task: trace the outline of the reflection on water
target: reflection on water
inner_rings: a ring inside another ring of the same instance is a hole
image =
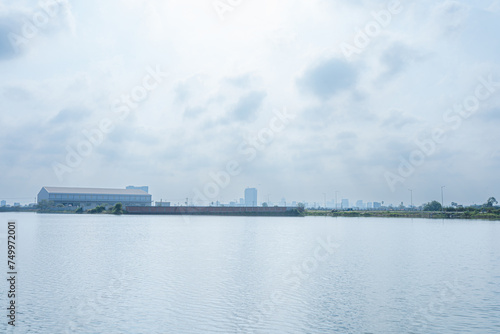
[[[19,333],[346,333],[454,333],[459,332],[500,333],[500,222],[337,218],[312,217],[302,218],[73,215],[0,214],[0,219],[6,224],[8,218],[15,217],[18,223],[19,271],[19,309],[17,329]],[[1,321],[0,330],[5,331],[7,321]],[[2,305],[6,305],[6,296],[2,293]]]

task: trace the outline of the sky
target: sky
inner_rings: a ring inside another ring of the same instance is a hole
[[[442,185],[445,205],[454,202],[461,204],[484,203],[491,196],[500,197],[500,63],[500,0],[451,1],[285,0],[162,0],[52,1],[3,0],[0,4],[0,199],[30,203],[43,186],[123,188],[128,185],[148,185],[154,200],[184,202],[186,198],[198,204],[239,200],[246,187],[257,187],[260,201],[322,201],[343,198],[408,205],[412,193],[414,205],[440,199]]]

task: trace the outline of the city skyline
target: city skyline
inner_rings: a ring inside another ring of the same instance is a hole
[[[25,0],[0,8],[0,126],[0,198],[30,198],[43,185],[84,187],[147,184],[157,197],[185,198],[203,194],[209,201],[237,199],[241,189],[252,183],[263,196],[324,202],[324,192],[330,198],[340,197],[392,203],[409,202],[408,189],[414,189],[414,203],[441,199],[440,186],[445,185],[446,199],[465,204],[481,203],[490,196],[500,197],[499,113],[500,109],[500,41],[481,32],[499,30],[499,1],[308,1],[247,2],[222,13],[207,2],[199,6],[180,1],[160,1],[54,2],[52,7]]]
[[[411,194],[406,202],[403,198],[401,201],[392,203],[384,200],[363,199],[359,199],[359,196],[354,198],[344,198],[338,197],[337,202],[335,198],[329,198],[326,192],[322,194],[324,200],[312,199],[292,199],[288,198],[282,194],[275,197],[270,194],[262,195],[261,200],[257,200],[258,196],[258,189],[246,187],[239,197],[229,198],[217,197],[214,201],[206,203],[195,203],[195,198],[191,197],[156,197],[152,194],[151,202],[154,206],[156,202],[177,205],[203,205],[201,206],[212,205],[245,206],[260,206],[265,203],[269,205],[288,206],[294,207],[301,203],[306,204],[307,207],[319,207],[333,209],[351,208],[368,209],[376,209],[382,207],[397,207],[401,205],[405,207],[419,207],[434,200],[441,202],[446,206],[453,206],[452,202],[458,205],[480,205],[485,203],[490,196],[486,197],[484,202],[470,203],[460,203],[452,200],[444,201],[444,194],[440,201],[438,197],[426,200],[422,202],[414,201],[412,189]],[[37,203],[36,195],[33,201],[26,200],[34,197],[16,198],[11,199],[6,197],[0,198],[0,206],[14,206],[14,204],[24,206]],[[149,193],[149,186],[133,186],[129,185],[122,189],[138,189]],[[334,192],[338,195],[338,191]],[[255,196],[252,192],[255,191]]]

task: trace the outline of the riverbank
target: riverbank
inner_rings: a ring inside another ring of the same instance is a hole
[[[366,217],[401,218],[416,218],[439,219],[471,219],[494,220],[500,220],[500,214],[477,211],[451,212],[410,211],[338,211],[314,210],[305,210],[304,215],[307,216],[319,216],[342,217]]]
[[[444,219],[459,219],[482,220],[496,220],[500,221],[500,214],[495,212],[470,211],[460,212],[445,212],[437,211],[433,212],[425,211],[340,211],[320,210],[295,210],[284,212],[227,212],[217,212],[205,210],[190,210],[193,212],[188,212],[184,209],[175,209],[176,212],[153,213],[143,212],[129,212],[125,211],[117,213],[110,210],[94,210],[75,212],[75,210],[57,210],[45,209],[45,210],[29,208],[2,208],[1,212],[27,212],[47,214],[137,214],[156,214],[193,215],[217,215],[224,216],[228,215],[253,216],[312,216],[345,217],[407,218]]]

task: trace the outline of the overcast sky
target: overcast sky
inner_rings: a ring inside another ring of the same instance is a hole
[[[259,200],[316,201],[337,198],[409,204],[411,188],[415,205],[440,198],[443,185],[446,203],[484,203],[490,195],[500,197],[500,63],[500,0],[450,1],[423,0],[402,2],[357,0],[220,0],[130,0],[82,1],[60,0],[42,7],[37,1],[3,0],[0,4],[0,199],[24,198],[21,202],[32,202],[42,186],[122,187],[129,185],[149,185],[153,198],[180,202],[197,195],[203,202],[239,200],[247,186],[259,188]]]

